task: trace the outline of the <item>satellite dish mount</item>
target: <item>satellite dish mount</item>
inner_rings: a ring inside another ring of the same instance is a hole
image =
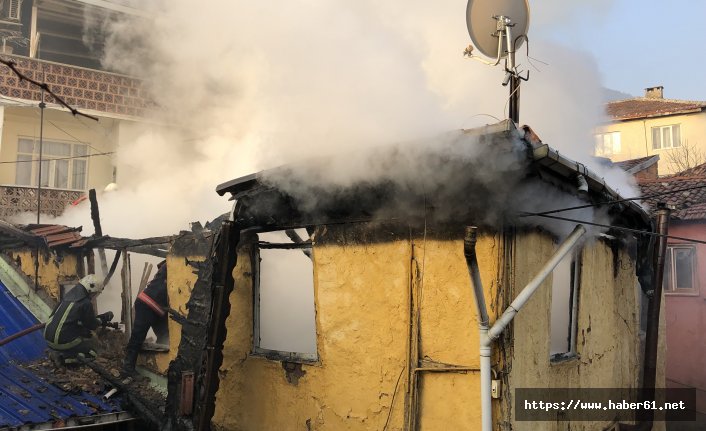
[[[526,0],[469,0],[466,13],[468,31],[473,43],[463,52],[467,56],[490,66],[498,65],[503,58],[505,59],[505,76],[502,85],[509,86],[509,118],[518,123],[519,117],[520,82],[529,80],[529,70],[523,77],[515,62],[516,49],[528,40],[526,35],[529,23],[529,9]],[[473,54],[474,45],[486,57],[495,58],[494,62],[486,60]]]

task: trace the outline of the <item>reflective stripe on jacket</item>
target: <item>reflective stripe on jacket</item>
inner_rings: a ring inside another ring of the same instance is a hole
[[[155,313],[161,317],[166,314],[165,310],[153,299],[143,290],[143,291],[138,294],[137,299],[141,301],[152,309]]]
[[[65,350],[74,347],[80,343],[84,337],[91,337],[90,332],[98,327],[100,323],[96,316],[88,293],[82,285],[78,284],[68,292],[64,298],[58,305],[48,320],[44,329],[44,337],[50,348],[57,350]]]

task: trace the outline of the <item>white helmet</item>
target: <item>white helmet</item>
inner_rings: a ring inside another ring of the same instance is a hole
[[[103,285],[94,274],[90,274],[80,279],[79,284],[83,285],[89,294],[93,293],[100,294],[102,291],[104,286]]]

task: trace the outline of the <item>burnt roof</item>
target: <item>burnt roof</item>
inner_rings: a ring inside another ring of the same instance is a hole
[[[553,190],[561,190],[563,196],[572,196],[580,201],[601,202],[620,199],[620,195],[600,177],[581,163],[567,158],[540,141],[524,136],[510,120],[482,128],[462,131],[451,135],[452,143],[441,152],[421,145],[421,149],[412,145],[387,149],[366,160],[389,170],[389,175],[381,179],[362,177],[357,181],[345,185],[311,182],[318,176],[311,163],[287,166],[234,179],[218,186],[216,190],[221,196],[229,192],[238,202],[237,222],[244,226],[266,230],[286,227],[322,224],[329,222],[351,222],[377,219],[382,211],[389,220],[412,219],[414,209],[425,208],[424,219],[431,215],[425,209],[430,208],[438,214],[453,214],[452,223],[475,221],[492,212],[488,218],[516,217],[519,213],[495,214],[495,209],[503,205],[515,207],[514,200],[528,200],[526,185],[535,183],[550,184]],[[644,227],[650,223],[646,212],[636,203],[628,202],[617,208],[611,208],[614,224]],[[548,209],[563,205],[554,201],[551,194],[536,193],[532,191],[532,200],[546,203]],[[413,160],[416,171],[400,173],[395,166]],[[577,180],[582,175],[588,184],[588,193],[578,192]],[[300,193],[302,178],[309,175],[305,199]],[[482,177],[490,173],[501,181],[487,182]],[[272,177],[285,177],[286,181],[271,181]],[[494,170],[501,160],[507,165]],[[326,161],[318,161],[330,169]]]
[[[635,98],[610,102],[606,104],[606,112],[612,120],[629,120],[683,114],[703,112],[706,107],[706,102],[700,101],[692,101],[669,99],[638,97],[640,98]]]
[[[61,225],[47,224],[14,225],[0,220],[0,248],[33,247],[45,247],[49,248],[72,247],[80,247],[86,243],[87,238],[80,236],[81,227],[69,227]]]

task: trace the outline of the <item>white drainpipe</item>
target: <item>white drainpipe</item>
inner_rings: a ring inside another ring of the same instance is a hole
[[[482,431],[492,431],[491,365],[492,342],[497,339],[519,311],[559,263],[574,247],[582,236],[586,233],[586,228],[578,224],[573,231],[555,252],[533,279],[526,285],[509,306],[490,328],[488,326],[487,311],[475,253],[476,232],[477,228],[473,227],[466,228],[466,237],[464,241],[464,249],[479,312],[480,328],[480,367]]]

